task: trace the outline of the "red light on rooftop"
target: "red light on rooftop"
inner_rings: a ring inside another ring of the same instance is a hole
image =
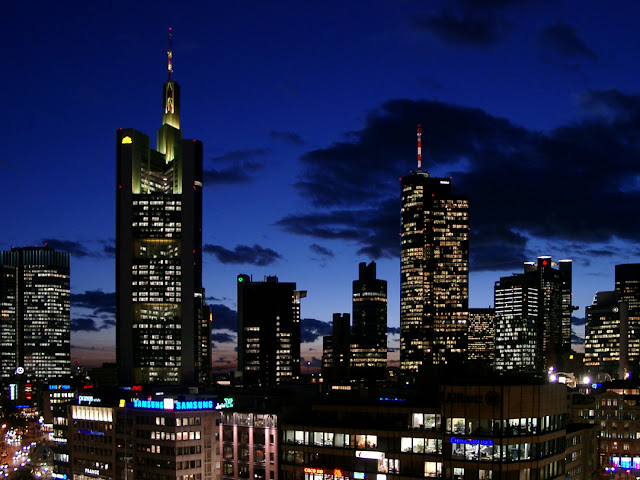
[[[542,264],[545,265],[547,265],[547,260],[543,260]]]

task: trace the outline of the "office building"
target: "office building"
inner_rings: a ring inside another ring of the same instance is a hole
[[[584,365],[591,376],[595,378],[597,374],[609,374],[611,378],[624,379],[626,374],[629,370],[628,357],[628,347],[629,341],[628,332],[629,316],[627,303],[618,301],[618,293],[614,292],[596,292],[592,305],[585,308],[585,352]]]
[[[272,386],[297,381],[300,375],[300,300],[306,296],[306,291],[296,290],[296,284],[279,282],[277,276],[267,276],[263,282],[254,282],[248,275],[240,274],[237,278],[238,332],[238,371],[244,385]]]
[[[470,308],[468,314],[468,357],[470,362],[475,365],[480,363],[487,367],[487,371],[492,370],[495,357],[495,345],[494,341],[495,335],[495,328],[494,324],[495,316],[495,310],[491,308]]]
[[[467,198],[452,193],[451,179],[431,177],[428,172],[421,170],[421,129],[418,125],[418,169],[401,179],[402,186],[401,231],[400,363],[401,371],[407,377],[432,370],[434,366],[458,367],[467,361],[467,328],[469,253],[469,202]]]
[[[635,371],[638,371],[640,364],[640,264],[623,264],[615,266],[615,290],[618,295],[619,301],[627,304],[628,308],[628,359],[630,367]]]
[[[387,353],[387,282],[376,278],[376,262],[367,263],[359,263],[359,279],[353,281],[352,310],[353,324],[351,338],[351,376],[355,379],[382,379],[386,376]]]
[[[69,253],[56,251],[49,247],[22,247],[0,252],[0,375],[4,384],[23,384],[30,382],[71,376],[70,344],[70,274]]]
[[[565,299],[571,298],[571,292],[566,290],[571,287],[571,280],[566,277],[571,274],[570,260],[560,261],[560,268],[556,269],[557,263],[547,256],[539,256],[536,262],[525,262],[524,273],[502,278],[494,285],[494,302],[496,315],[495,326],[495,369],[503,373],[528,373],[541,374],[550,368],[560,368],[563,360],[570,351],[570,338],[566,337],[567,331],[566,327],[567,317],[573,309],[571,302]]]
[[[120,385],[145,384],[174,384],[196,385],[208,382],[211,363],[210,325],[202,285],[202,142],[184,139],[180,127],[180,87],[173,77],[171,40],[168,55],[168,79],[163,87],[162,108],[162,125],[158,131],[156,149],[151,149],[149,136],[130,128],[117,131],[116,241],[116,357]]]
[[[351,355],[351,337],[350,314],[346,313],[333,313],[332,335],[323,337],[322,375],[325,382],[343,382],[349,380],[350,363]]]

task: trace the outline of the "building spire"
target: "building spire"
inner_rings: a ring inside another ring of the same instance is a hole
[[[421,147],[422,131],[421,124],[417,124],[417,154],[418,166],[418,170],[421,170],[422,156]]]
[[[172,62],[172,29],[173,28],[169,27],[168,42],[168,49],[167,53],[168,59],[168,81],[172,81],[172,75],[173,71]]]

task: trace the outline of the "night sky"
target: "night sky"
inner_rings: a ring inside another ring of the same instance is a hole
[[[359,262],[376,260],[379,278],[388,280],[391,358],[398,358],[400,178],[416,167],[416,124],[423,124],[423,168],[435,175],[452,177],[453,191],[470,197],[471,245],[470,306],[493,306],[493,283],[503,276],[522,272],[522,262],[543,255],[574,259],[574,304],[579,318],[597,291],[613,290],[615,264],[639,262],[640,136],[640,1],[619,0],[613,5],[598,1],[454,0],[423,2],[393,1],[309,2],[10,2],[3,8],[3,93],[1,129],[4,149],[0,154],[2,221],[0,248],[45,244],[71,252],[72,355],[88,366],[115,359],[115,131],[121,127],[135,127],[154,138],[161,121],[161,89],[166,77],[167,31],[174,28],[174,78],[181,86],[181,124],[185,138],[196,138],[204,142],[203,282],[214,313],[214,362],[221,369],[235,362],[236,273],[247,273],[257,280],[272,274],[309,292],[302,303],[304,358],[316,364],[321,355],[318,337],[329,333],[332,312],[351,312],[351,283],[357,276]]]

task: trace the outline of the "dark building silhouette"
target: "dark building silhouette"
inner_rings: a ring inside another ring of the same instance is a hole
[[[611,378],[624,379],[625,375],[629,370],[628,357],[628,338],[629,314],[627,302],[620,302],[617,292],[597,292],[591,305],[585,308],[585,352],[584,365],[593,377],[600,373],[610,374]]]
[[[570,351],[570,336],[567,337],[566,323],[573,309],[571,302],[571,278],[571,269],[570,260],[561,260],[559,265],[547,256],[539,256],[536,262],[525,262],[524,273],[502,278],[494,285],[494,301],[496,314],[495,333],[495,346],[496,350],[495,369],[502,372],[534,373],[541,374],[549,368],[562,368],[561,363]]]
[[[469,250],[469,203],[467,197],[452,194],[451,178],[436,178],[421,169],[421,130],[419,125],[418,136],[418,169],[402,179],[401,237],[400,358],[401,373],[406,376],[413,376],[418,373],[432,371],[434,366],[455,368],[465,363],[467,358],[467,329]]]
[[[48,247],[22,247],[0,252],[0,377],[3,384],[62,378],[71,375],[70,349],[70,274],[69,253],[56,251]]]
[[[203,384],[208,381],[211,361],[210,331],[208,310],[205,305],[202,281],[202,142],[183,139],[180,123],[180,87],[172,78],[172,56],[170,43],[168,80],[163,87],[163,122],[157,133],[157,145],[155,150],[151,148],[149,136],[130,128],[117,131],[116,238],[116,356],[119,384]]]
[[[276,276],[267,276],[264,282],[253,282],[248,275],[240,274],[237,278],[238,334],[238,372],[242,377],[243,385],[253,385],[270,386],[298,381],[300,374],[300,300],[306,296],[306,291],[297,291],[295,283],[281,283]]]
[[[339,382],[349,380],[351,352],[351,337],[350,314],[346,313],[333,313],[332,335],[323,337],[323,347],[322,374],[325,381],[332,382]]]
[[[387,282],[376,278],[376,262],[367,263],[359,263],[359,279],[353,281],[352,310],[353,325],[351,339],[351,377],[355,379],[363,378],[368,379],[383,379],[386,373],[387,355]]]
[[[618,295],[619,301],[627,304],[628,308],[628,362],[636,372],[640,366],[640,264],[623,264],[615,266],[615,290]]]

